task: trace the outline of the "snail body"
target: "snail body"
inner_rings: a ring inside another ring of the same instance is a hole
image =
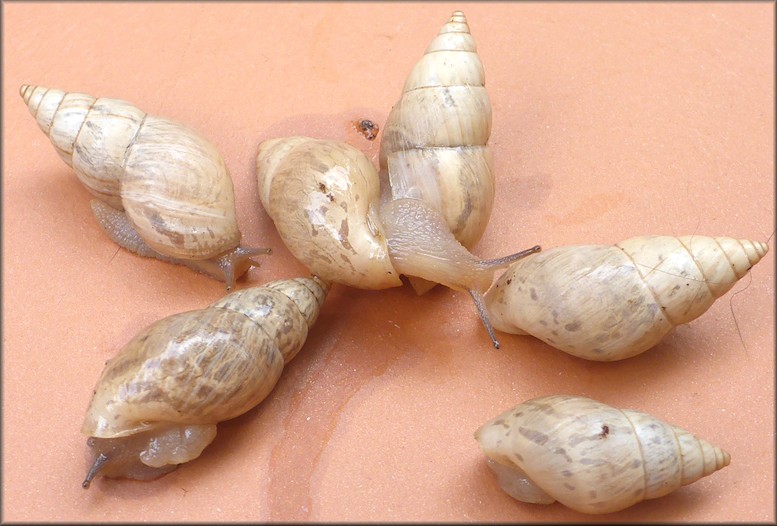
[[[112,359],[107,362],[95,389],[82,428],[94,458],[94,463],[83,484],[86,488],[98,473],[108,477],[120,477],[146,480],[156,478],[197,457],[215,437],[217,422],[237,417],[259,404],[273,389],[286,363],[296,356],[306,339],[309,329],[316,320],[330,285],[316,277],[274,281],[263,286],[244,289],[229,294],[203,309],[176,314],[159,320],[139,333]]]
[[[579,512],[594,514],[617,512],[643,500],[658,498],[727,466],[730,462],[729,454],[684,430],[642,412],[615,408],[585,397],[557,395],[537,398],[524,402],[489,421],[476,431],[475,438],[487,456],[489,466],[496,473],[501,487],[514,498],[525,502],[547,504],[557,501]]]
[[[468,251],[480,238],[488,223],[494,199],[494,181],[491,155],[487,145],[491,127],[491,105],[486,91],[482,65],[463,13],[455,11],[406,80],[402,96],[389,115],[381,142],[380,165],[384,181],[363,153],[347,144],[302,137],[271,139],[260,144],[257,159],[257,174],[261,203],[272,218],[286,247],[314,273],[327,280],[359,288],[382,289],[401,285],[400,275],[406,275],[419,295],[438,283],[470,294],[495,347],[499,348],[481,298],[493,281],[495,271],[520,258],[540,250],[539,246],[497,259],[481,260]]]
[[[503,332],[532,335],[565,352],[588,360],[611,361],[632,357],[656,345],[673,327],[692,321],[708,310],[715,300],[724,294],[768,252],[768,246],[760,242],[694,235],[681,237],[667,236],[643,236],[631,238],[614,245],[576,245],[556,247],[513,263],[485,295],[485,305],[495,328]]]
[[[94,215],[101,227],[113,241],[137,254],[182,264],[222,280],[231,288],[237,278],[255,263],[249,259],[253,255],[270,253],[269,249],[252,249],[239,246],[241,236],[236,220],[233,184],[223,160],[215,148],[191,129],[177,122],[147,114],[125,101],[23,84],[20,94],[43,132],[49,137],[57,153],[75,172],[79,180],[96,198],[91,203]]]
[[[389,181],[393,199],[409,197],[422,200],[441,213],[454,236],[467,250],[471,250],[483,235],[492,211],[495,188],[492,154],[487,144],[491,132],[492,110],[485,84],[484,69],[464,14],[457,10],[428,46],[423,56],[415,65],[405,82],[400,99],[392,108],[384,128],[380,151],[380,172]],[[410,281],[417,292],[423,293],[434,285],[411,276]]]
[[[309,268],[311,272],[325,280],[363,289],[383,289],[402,285],[399,275],[415,276],[469,292],[494,343],[498,347],[482,307],[482,295],[492,284],[495,270],[540,249],[536,247],[502,258],[483,261],[474,256],[456,240],[439,212],[420,199],[405,198],[381,200],[378,172],[361,151],[345,143],[302,137],[292,137],[267,140],[260,144],[257,159],[257,174],[260,200],[274,222],[281,238],[293,255]]]

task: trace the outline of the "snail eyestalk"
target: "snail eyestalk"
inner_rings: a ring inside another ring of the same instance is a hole
[[[500,344],[495,335],[494,331],[487,314],[484,304],[483,296],[480,292],[473,290],[468,291],[474,302],[482,322],[486,329],[493,344],[496,350],[500,348]]]
[[[247,271],[250,267],[259,267],[260,263],[251,259],[252,256],[261,255],[268,255],[272,254],[272,248],[251,248],[239,246],[214,259],[217,265],[223,274],[223,280],[225,281],[227,290],[231,290],[234,286],[236,279]]]
[[[494,259],[482,260],[480,264],[486,268],[498,268],[506,266],[513,262],[533,254],[541,251],[541,245],[536,245],[530,248],[510,255]]]
[[[474,302],[482,322],[486,329],[493,344],[496,349],[500,349],[500,344],[495,335],[493,327],[489,320],[488,313],[485,307],[483,294],[479,291],[470,289],[468,291]],[[489,269],[494,269],[502,267],[525,257],[541,251],[540,244],[525,250],[504,257],[480,261],[480,265],[484,268]]]
[[[110,458],[101,452],[95,459],[95,460],[86,476],[85,480],[82,482],[82,486],[85,490],[89,488],[93,479],[99,472],[102,467]]]

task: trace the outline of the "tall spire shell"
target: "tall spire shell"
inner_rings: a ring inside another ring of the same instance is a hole
[[[491,130],[492,110],[485,84],[484,69],[464,14],[456,10],[431,42],[405,81],[400,99],[392,108],[383,131],[380,153],[381,174],[387,174],[392,199],[412,198],[422,200],[441,213],[457,241],[470,251],[479,240],[489,221],[495,195],[492,157],[487,145]],[[433,285],[418,278],[410,278],[411,283],[420,294]]]
[[[404,85],[402,97],[392,109],[384,129],[380,157],[381,168],[387,166],[387,158],[392,152],[414,148],[422,148],[485,145],[490,135],[491,125],[491,106],[485,87],[485,77],[483,67],[463,13],[456,11],[443,27],[411,71]]]

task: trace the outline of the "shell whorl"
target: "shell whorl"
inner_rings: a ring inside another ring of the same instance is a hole
[[[482,63],[478,55],[475,41],[471,34],[463,13],[457,11],[442,28],[426,49],[422,57],[413,68],[406,80],[402,92],[408,92],[418,88],[461,86],[472,86],[481,87],[485,86],[485,75]]]
[[[767,253],[768,246],[759,242],[722,237],[690,236],[641,236],[625,240],[615,245],[572,245],[552,248],[515,262],[485,295],[485,303],[494,327],[503,332],[532,335],[565,352],[582,358],[600,361],[620,360],[636,355],[656,345],[673,327],[693,320],[709,309],[716,299],[726,292],[755,264]]]
[[[494,181],[491,156],[487,144],[490,135],[492,111],[485,85],[484,70],[464,15],[457,10],[432,41],[407,78],[400,99],[390,112],[381,140],[380,161],[381,170],[387,172],[394,199],[409,197],[423,200],[442,213],[457,240],[470,250],[480,238],[489,220],[494,198]]]
[[[176,259],[205,259],[214,257],[238,245],[241,237],[237,227],[233,184],[223,160],[213,145],[186,126],[164,118],[149,115],[124,100],[103,98],[37,86],[22,85],[20,94],[43,132],[48,136],[60,156],[75,172],[80,181],[94,196],[118,210],[124,210],[143,240],[157,252]]]
[[[492,419],[476,431],[475,437],[488,457],[500,465],[516,469],[533,489],[531,493],[532,501],[548,503],[554,500],[583,513],[608,513],[618,511],[643,500],[660,497],[727,466],[731,460],[728,453],[675,426],[642,412],[618,409],[585,397],[557,395],[529,400]],[[536,499],[536,493],[547,495],[548,499]],[[521,499],[520,493],[512,496]]]
[[[279,280],[268,283],[261,287],[255,287],[239,290],[211,304],[209,308],[217,308],[240,312],[262,327],[264,331],[274,342],[283,357],[284,365],[297,355],[307,337],[308,331],[315,322],[331,285],[317,277],[299,278],[288,280]]]
[[[315,321],[330,285],[314,277],[278,281],[232,293],[203,309],[176,314],[159,320],[136,335],[119,354],[108,362],[99,380],[82,428],[84,434],[95,437],[112,438],[132,435],[169,424],[212,424],[238,416],[261,402],[274,387],[286,362],[295,356],[306,339],[309,326]]]
[[[715,300],[724,294],[758,262],[768,252],[768,245],[757,241],[739,240],[727,237],[693,236],[655,236],[633,237],[616,245],[632,260],[644,282],[658,300],[665,315],[675,325],[686,323],[698,317],[710,307]],[[693,301],[687,301],[688,297],[694,297]],[[676,292],[683,289],[682,295]]]
[[[115,99],[97,99],[87,94],[71,92],[37,86],[23,85],[20,92],[31,113],[35,118],[40,128],[49,138],[61,158],[73,168],[78,178],[94,196],[120,210],[124,210],[120,193],[121,179],[124,172],[124,154],[139,129],[145,114],[127,102]]]
[[[316,275],[326,280],[359,288],[380,289],[398,286],[402,283],[388,256],[388,249],[378,213],[380,201],[380,187],[377,173],[373,165],[362,152],[348,144],[302,137],[266,140],[260,145],[257,157],[257,176],[261,202],[272,219],[284,243],[294,256]]]
[[[428,148],[485,145],[490,135],[491,123],[491,105],[486,91],[483,67],[463,15],[457,12],[443,28],[413,69],[405,82],[401,98],[393,108],[388,118],[381,143],[380,164],[382,168],[387,166],[387,158],[392,152],[417,148]]]

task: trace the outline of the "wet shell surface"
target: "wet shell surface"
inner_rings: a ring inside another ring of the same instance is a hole
[[[327,294],[330,285],[314,277],[278,281],[234,292],[203,309],[176,314],[159,320],[139,333],[107,364],[98,381],[82,427],[82,433],[89,436],[96,467],[85,482],[86,486],[98,472],[110,477],[155,478],[196,457],[215,438],[217,422],[237,417],[259,404],[273,389],[284,367],[300,350]]]

